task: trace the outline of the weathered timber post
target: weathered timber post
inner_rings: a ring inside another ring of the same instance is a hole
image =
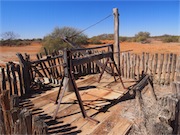
[[[68,51],[65,47],[63,55],[64,61],[64,65],[65,63],[64,68],[64,72],[65,76],[63,84],[64,88],[66,88],[67,91],[73,91],[74,90],[72,84],[71,80],[70,82],[68,78],[69,76],[69,72],[73,72],[71,71],[70,70],[70,51]],[[64,86],[67,85],[66,87]]]
[[[117,64],[118,69],[120,72],[120,50],[119,35],[119,17],[118,8],[113,8],[114,20],[114,39],[115,43],[114,44],[115,48],[115,52],[114,57]]]
[[[29,93],[30,92],[30,88],[31,80],[29,72],[29,66],[23,57],[20,53],[15,54],[18,56],[20,64],[22,69],[23,83],[25,91],[25,93]]]

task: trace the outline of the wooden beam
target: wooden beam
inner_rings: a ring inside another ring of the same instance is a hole
[[[91,50],[103,48],[114,46],[111,44],[109,44],[107,45],[100,46],[88,48],[83,48],[71,49],[72,52],[82,51]]]
[[[106,52],[108,53],[96,54],[88,57],[82,58],[73,59],[72,62],[72,66],[75,66],[83,64],[90,62],[96,61],[101,59],[104,58],[110,57],[112,54],[112,52]]]
[[[114,36],[115,44],[114,42],[115,46],[115,51],[116,53],[117,51],[117,55],[115,52],[114,56],[116,62],[118,67],[118,70],[120,70],[120,51],[119,36],[119,17],[118,8],[113,8],[114,20]]]

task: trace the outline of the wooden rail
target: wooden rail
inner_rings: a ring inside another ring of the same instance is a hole
[[[177,74],[179,74],[180,71],[179,70],[178,63],[180,63],[180,56],[177,56],[177,54],[155,54],[151,54],[143,52],[142,55],[130,53],[129,52],[125,53],[121,53],[121,75],[126,78],[140,79],[142,72],[150,75],[153,76],[153,82],[160,85],[168,85],[172,82],[175,81]]]

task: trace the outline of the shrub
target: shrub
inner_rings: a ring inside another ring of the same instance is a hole
[[[150,33],[148,32],[140,32],[137,34],[135,34],[135,42],[141,42],[148,41],[146,40],[150,37]]]
[[[123,42],[127,41],[129,39],[126,37],[120,37],[120,41]]]
[[[81,33],[81,31],[77,29],[70,27],[66,27],[60,28],[56,27],[51,34],[48,35],[44,37],[43,42],[43,47],[47,48],[51,53],[54,50],[59,50],[65,48],[70,48],[71,46],[67,43],[62,40],[62,38],[67,37],[71,37],[70,40],[75,44],[80,46],[81,45],[86,45],[88,43],[87,40],[87,36],[85,34]],[[77,35],[75,36],[72,35]]]
[[[177,42],[178,42],[179,38],[178,36],[164,36],[162,40],[164,43]]]
[[[98,37],[94,37],[90,39],[89,42],[91,44],[103,44],[99,38]]]

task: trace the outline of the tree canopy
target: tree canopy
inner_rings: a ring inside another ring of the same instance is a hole
[[[75,44],[81,46],[79,45],[84,45],[88,43],[87,41],[88,39],[86,35],[82,33],[81,32],[81,31],[75,28],[69,27],[61,27],[63,28],[56,27],[53,31],[53,32],[48,35],[44,37],[43,42],[43,47],[46,47],[51,53],[53,50],[57,50],[65,48],[70,48],[70,45],[69,45],[62,40],[62,38],[66,37],[70,37],[68,38]]]

